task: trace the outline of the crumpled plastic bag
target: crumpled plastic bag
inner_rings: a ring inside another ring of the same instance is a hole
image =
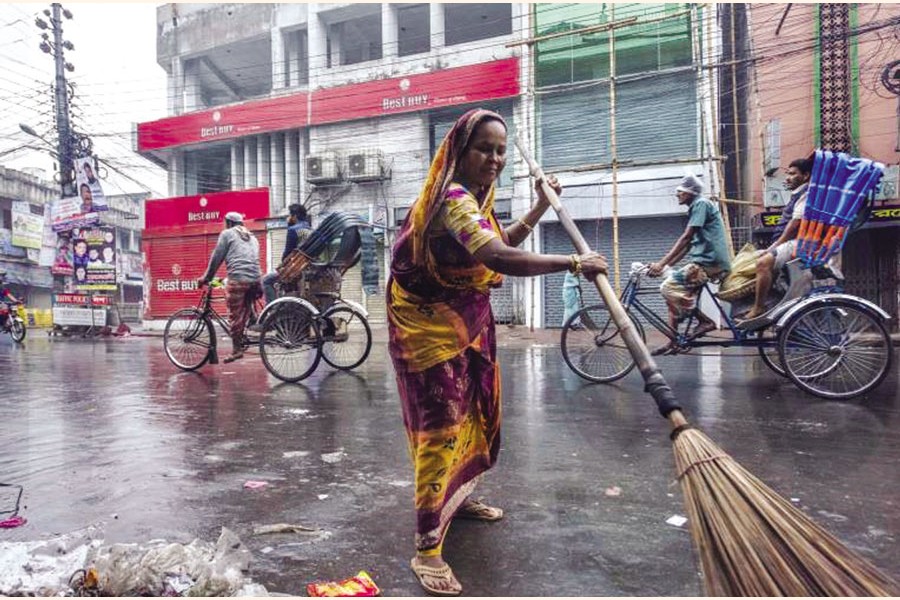
[[[732,260],[731,269],[728,275],[722,282],[719,287],[718,295],[723,298],[731,297],[732,300],[751,294],[753,290],[749,284],[756,282],[756,262],[760,253],[752,243],[746,243]]]
[[[100,588],[105,595],[122,596],[174,594],[196,596],[232,596],[247,593],[245,586],[252,582],[244,575],[250,565],[251,555],[236,534],[224,527],[216,544],[195,539],[188,545],[158,541],[145,544],[117,544],[99,549],[92,558],[92,565],[100,575]],[[254,586],[253,595],[268,595],[262,586]]]

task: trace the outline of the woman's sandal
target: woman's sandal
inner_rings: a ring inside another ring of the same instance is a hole
[[[456,517],[492,522],[498,521],[503,519],[504,513],[502,509],[496,507],[492,507],[476,500],[466,500],[457,511]]]
[[[410,566],[412,570],[417,577],[421,586],[428,594],[438,596],[459,596],[462,592],[461,586],[455,578],[449,565],[445,564],[441,567],[432,567],[418,563],[417,558],[415,557],[411,559]],[[452,585],[455,582],[459,587],[456,589],[446,589],[427,585],[426,578],[447,582]]]

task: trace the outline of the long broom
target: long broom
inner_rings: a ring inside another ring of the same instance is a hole
[[[669,420],[673,428],[671,435],[679,479],[685,500],[692,538],[699,554],[706,593],[713,596],[887,596],[900,594],[900,586],[861,557],[849,550],[830,534],[741,466],[703,433],[689,425],[673,393],[604,275],[597,275],[594,282],[645,381],[645,390],[652,395],[662,415]],[[543,172],[517,137],[515,143],[579,253],[589,252],[590,248],[545,178]]]

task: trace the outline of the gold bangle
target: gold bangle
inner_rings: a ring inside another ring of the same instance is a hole
[[[534,232],[533,231],[533,227],[526,222],[521,218],[520,217],[517,221],[517,223],[518,223],[524,227],[530,233]]]
[[[570,261],[569,272],[576,275],[582,275],[582,264],[580,256],[576,254],[573,254],[569,256]]]

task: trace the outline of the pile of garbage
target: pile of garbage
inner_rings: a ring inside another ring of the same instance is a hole
[[[265,587],[252,581],[247,575],[252,555],[236,534],[224,527],[215,544],[197,539],[186,545],[157,540],[142,544],[117,544],[105,546],[98,537],[98,530],[91,529],[42,541],[10,543],[0,543],[0,595],[35,596],[269,596]]]

